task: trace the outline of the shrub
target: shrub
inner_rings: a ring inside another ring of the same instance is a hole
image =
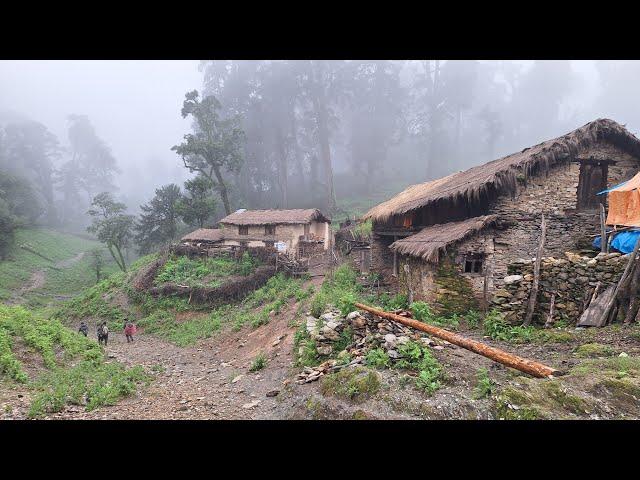
[[[477,370],[476,375],[477,383],[473,393],[473,398],[476,399],[486,398],[492,393],[494,384],[488,375],[488,370],[485,368],[481,368]]]
[[[377,368],[388,368],[390,365],[390,359],[387,353],[381,348],[376,348],[368,351],[365,360],[367,365]]]
[[[267,363],[267,358],[265,354],[261,352],[256,357],[253,361],[250,367],[249,371],[253,372],[258,371],[266,367]]]
[[[377,373],[360,367],[353,368],[345,368],[338,372],[333,374],[326,375],[322,378],[321,385],[321,392],[325,395],[332,395],[351,400],[361,401],[374,395],[379,391],[381,384]]]

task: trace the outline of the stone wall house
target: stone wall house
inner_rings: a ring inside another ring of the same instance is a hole
[[[536,255],[540,232],[541,217],[544,212],[547,228],[544,255],[563,258],[565,252],[589,248],[594,235],[600,232],[600,202],[606,202],[606,196],[597,196],[598,192],[631,178],[640,168],[640,141],[622,126],[610,119],[597,119],[567,134],[482,165],[436,180],[412,186],[389,200],[371,209],[363,218],[373,220],[372,270],[398,279],[402,290],[415,299],[438,301],[457,294],[461,300],[467,300],[469,291],[477,302],[488,302],[495,292],[503,288],[510,264]],[[440,271],[457,272],[456,287],[452,289],[442,280]]]
[[[289,210],[239,210],[225,217],[219,221],[222,232],[224,245],[243,245],[251,247],[283,245],[285,252],[297,257],[309,257],[323,253],[331,246],[331,237],[330,220],[317,209],[291,209]]]

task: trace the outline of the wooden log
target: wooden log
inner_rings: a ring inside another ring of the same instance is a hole
[[[525,359],[488,345],[461,336],[443,329],[412,319],[400,316],[359,303],[355,303],[356,307],[380,317],[388,319],[430,334],[435,337],[443,339],[451,343],[493,360],[506,366],[510,367],[539,378],[543,378],[561,374],[562,372],[537,362]]]
[[[555,301],[555,293],[553,293],[551,299],[550,306],[550,310],[545,323],[544,328],[549,328],[553,326],[553,320]]]
[[[544,247],[546,232],[546,224],[544,214],[542,214],[540,239],[539,242],[536,259],[534,266],[534,276],[531,289],[530,296],[524,321],[522,326],[530,326],[535,309],[537,298],[538,289],[540,273],[540,268]]]
[[[604,205],[600,202],[600,215],[601,237],[601,252],[608,252],[607,237],[605,223],[605,212]]]

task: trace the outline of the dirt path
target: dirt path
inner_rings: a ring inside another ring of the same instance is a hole
[[[192,347],[178,347],[152,335],[138,334],[133,344],[128,344],[121,333],[111,333],[107,350],[110,359],[121,362],[127,366],[142,365],[153,371],[159,372],[149,387],[144,387],[134,396],[123,400],[114,406],[100,408],[92,412],[85,412],[83,408],[71,406],[46,418],[84,419],[282,419],[279,394],[284,390],[284,381],[293,377],[293,339],[295,331],[293,320],[299,303],[295,302],[282,309],[280,315],[272,315],[270,322],[256,329],[247,326],[238,332],[227,330]],[[248,372],[253,361],[259,353],[265,354],[268,360],[267,367],[257,372]],[[311,284],[318,286],[322,283],[322,277],[314,277],[303,288]],[[95,325],[90,325],[90,336],[95,336]]]
[[[46,280],[46,270],[42,269],[34,271],[27,282],[12,294],[11,298],[7,302],[8,304],[13,305],[21,304],[23,300],[23,296],[30,291],[37,290],[44,287]],[[84,258],[86,252],[81,252],[75,256],[55,263],[55,268],[69,268]]]

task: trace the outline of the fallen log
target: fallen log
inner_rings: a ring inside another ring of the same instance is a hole
[[[420,322],[420,321],[400,316],[359,303],[355,303],[356,307],[380,317],[397,322],[402,324],[425,332],[502,364],[539,378],[543,378],[561,374],[562,372],[537,362],[522,358],[504,351],[464,337],[440,328]]]

